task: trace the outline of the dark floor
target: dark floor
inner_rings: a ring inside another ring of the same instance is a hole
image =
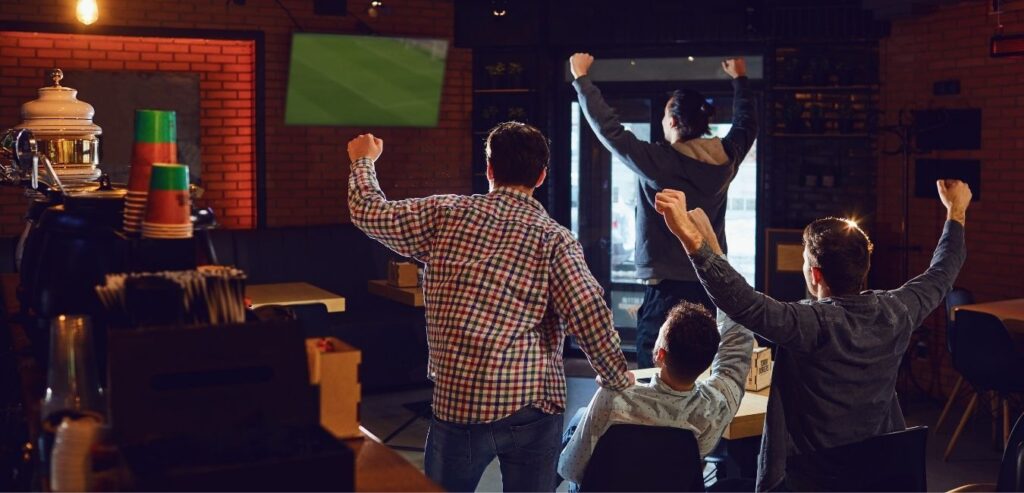
[[[942,456],[951,435],[963,412],[966,402],[961,400],[954,408],[940,430],[931,430],[928,446],[928,483],[930,491],[946,491],[966,483],[994,482],[1001,455],[992,445],[990,419],[986,410],[979,406],[979,410],[969,422],[948,462],[943,461]],[[430,399],[430,388],[420,389],[364,396],[361,414],[364,426],[379,437],[387,437],[414,416],[403,404]],[[941,410],[941,402],[908,393],[903,403],[908,425],[925,425],[932,428]],[[572,410],[587,405],[597,386],[591,376],[567,377],[568,397],[568,409]],[[402,448],[422,448],[429,422],[424,419],[413,419],[407,428],[387,443]],[[495,461],[486,471],[478,487],[478,491],[501,491],[500,472]],[[584,361],[569,360],[566,366],[568,375],[586,375],[591,372]],[[422,469],[423,451],[398,450],[407,460]],[[567,487],[564,483],[559,491],[564,491]]]

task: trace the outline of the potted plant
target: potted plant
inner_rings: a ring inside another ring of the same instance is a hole
[[[498,62],[494,64],[488,65],[484,67],[489,77],[491,88],[499,88],[502,79],[506,72],[506,65],[502,62]]]
[[[492,126],[498,123],[499,108],[495,105],[488,105],[481,110],[481,118],[486,126]]]
[[[523,65],[517,62],[509,62],[507,65],[507,72],[509,83],[509,87],[514,88],[521,88],[523,83]]]
[[[527,122],[528,118],[526,109],[520,106],[513,106],[508,109],[507,115],[509,121]]]

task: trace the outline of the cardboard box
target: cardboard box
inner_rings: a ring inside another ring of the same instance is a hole
[[[745,387],[746,391],[760,391],[770,386],[771,382],[773,366],[771,358],[771,352],[769,348],[765,347],[758,347],[753,349],[751,367],[747,379]]]
[[[311,385],[319,385],[320,425],[337,438],[352,438],[362,436],[359,430],[359,405],[361,398],[361,388],[358,378],[358,370],[361,359],[361,351],[335,338],[306,338],[306,349],[309,366],[309,376]],[[329,346],[327,352],[320,346],[325,343]]]
[[[397,287],[414,287],[419,285],[419,280],[418,269],[415,263],[407,262],[400,262],[390,261],[388,271],[388,283]]]

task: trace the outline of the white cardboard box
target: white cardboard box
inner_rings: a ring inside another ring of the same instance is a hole
[[[772,377],[773,366],[771,358],[771,352],[769,348],[765,347],[755,347],[751,357],[751,367],[747,379],[745,387],[746,391],[759,391],[770,386]]]

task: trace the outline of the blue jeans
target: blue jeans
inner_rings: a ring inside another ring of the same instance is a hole
[[[433,418],[427,436],[425,451],[425,474],[448,491],[474,491],[485,469],[494,458],[498,458],[501,470],[504,491],[553,491],[560,448],[560,437],[562,426],[562,414],[551,415],[532,407],[525,407],[505,418],[491,423],[473,424],[450,423]]]
[[[714,318],[715,306],[701,284],[697,281],[663,280],[657,284],[646,286],[643,301],[637,315],[637,336],[636,340],[637,354],[637,364],[640,369],[654,367],[653,354],[653,349],[661,327],[664,323],[668,313],[675,305],[684,300],[703,305],[709,310]]]

